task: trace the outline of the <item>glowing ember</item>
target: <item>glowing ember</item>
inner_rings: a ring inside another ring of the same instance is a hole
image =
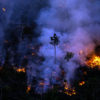
[[[79,84],[79,86],[83,86],[85,83],[85,81],[81,81]]]
[[[95,56],[95,54],[91,59],[86,62],[86,63],[89,67],[93,68],[97,67],[100,68],[100,57],[99,56]]]
[[[18,72],[24,72],[25,74],[25,71],[26,73],[25,68],[19,68],[15,70]]]
[[[36,53],[32,53],[32,56],[36,55],[34,54]]]
[[[65,94],[70,95],[68,96],[76,95],[76,92],[74,88],[71,88],[66,82],[65,87]]]
[[[5,12],[7,10],[4,8],[2,8],[3,12]]]
[[[26,93],[29,93],[30,89],[31,91],[31,87],[30,84],[27,88]]]

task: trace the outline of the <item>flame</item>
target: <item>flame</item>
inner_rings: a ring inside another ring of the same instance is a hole
[[[29,93],[30,89],[31,91],[31,87],[30,84],[27,88],[26,93]]]
[[[76,95],[76,93],[75,89],[70,87],[67,82],[66,84],[65,82],[65,89],[64,87],[65,91],[65,94],[70,95],[68,96]]]
[[[79,86],[83,86],[85,83],[85,81],[81,81],[79,84]]]
[[[93,55],[90,60],[89,59],[86,63],[86,65],[92,68],[98,67],[99,69],[100,67],[100,57],[95,55]]]
[[[15,70],[18,72],[24,72],[25,74],[25,71],[26,73],[25,68],[19,68]]]

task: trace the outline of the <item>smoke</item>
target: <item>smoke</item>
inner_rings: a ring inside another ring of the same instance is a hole
[[[30,45],[33,46],[37,43],[32,43],[37,41],[36,39],[37,33],[35,31],[36,24],[35,21],[39,13],[40,9],[46,6],[47,4],[47,2],[44,2],[44,0],[40,4],[40,0],[27,0],[29,1],[23,0],[0,0],[0,45],[1,43],[0,47],[1,57],[0,57],[2,65],[5,63],[11,63],[9,64],[14,65],[21,66],[24,59],[24,56],[29,56],[28,50],[29,52],[33,52],[32,51],[29,47]]]
[[[85,1],[79,0],[34,0],[1,0],[0,3],[0,55],[1,65],[10,63],[10,65],[17,66],[22,66],[27,67],[27,84],[35,84],[36,91],[39,92],[45,92],[55,84],[60,84],[60,86],[65,79],[69,84],[73,84],[71,82],[75,77],[75,71],[79,68],[82,63],[83,66],[87,55],[93,51],[96,45],[100,45],[100,13],[99,15],[100,7],[99,8],[100,1],[98,0],[83,0]],[[56,33],[58,37],[60,42],[59,43],[56,47],[56,65],[54,62],[55,58],[54,51],[54,46],[50,44],[50,37],[52,37],[54,33]],[[74,55],[68,62],[65,58],[67,52],[72,52]],[[44,87],[42,91],[41,89],[41,85],[39,84],[43,82],[44,83],[43,87]],[[82,53],[84,54],[80,55],[80,51],[84,52]],[[35,56],[32,56],[32,53],[35,53]],[[64,75],[62,75],[62,71],[64,71]]]
[[[75,79],[75,72],[80,66],[80,64],[84,65],[84,61],[86,60],[86,56],[90,53],[94,51],[94,49],[97,44],[100,45],[99,41],[100,35],[99,26],[100,26],[98,22],[100,21],[99,18],[100,14],[98,12],[100,8],[99,6],[98,6],[100,2],[99,1],[85,0],[84,1],[78,0],[50,0],[49,3],[50,7],[41,9],[41,11],[37,21],[38,25],[38,28],[39,26],[41,30],[41,34],[39,38],[39,42],[43,45],[40,48],[38,55],[39,53],[39,55],[44,57],[45,59],[41,66],[41,72],[42,72],[41,76],[49,85],[52,78],[52,84],[56,84],[57,82],[60,83],[55,79],[59,76],[60,78],[62,67],[65,73],[63,80],[67,80],[68,83],[72,85],[71,80],[73,80],[74,77]],[[60,42],[58,46],[57,47],[57,62],[58,63],[54,64],[54,48],[50,43],[50,37],[53,36],[54,33],[56,33],[59,38]],[[65,56],[68,51],[74,53],[74,57],[68,62],[64,59]],[[83,55],[80,55],[80,51],[82,50],[83,51]],[[55,73],[55,75],[53,78],[52,74]]]

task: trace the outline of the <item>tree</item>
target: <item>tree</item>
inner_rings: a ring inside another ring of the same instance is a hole
[[[53,37],[50,37],[51,39],[50,45],[51,43],[54,47],[54,51],[55,59],[55,65],[56,63],[56,47],[59,43],[59,40],[56,34],[54,33]]]
[[[74,55],[72,52],[67,52],[65,58],[68,62]]]

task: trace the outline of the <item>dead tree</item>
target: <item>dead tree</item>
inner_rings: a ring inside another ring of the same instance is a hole
[[[53,37],[50,37],[51,39],[50,45],[51,43],[54,47],[54,51],[55,59],[55,65],[56,63],[56,47],[59,43],[59,40],[56,34],[54,33]]]

